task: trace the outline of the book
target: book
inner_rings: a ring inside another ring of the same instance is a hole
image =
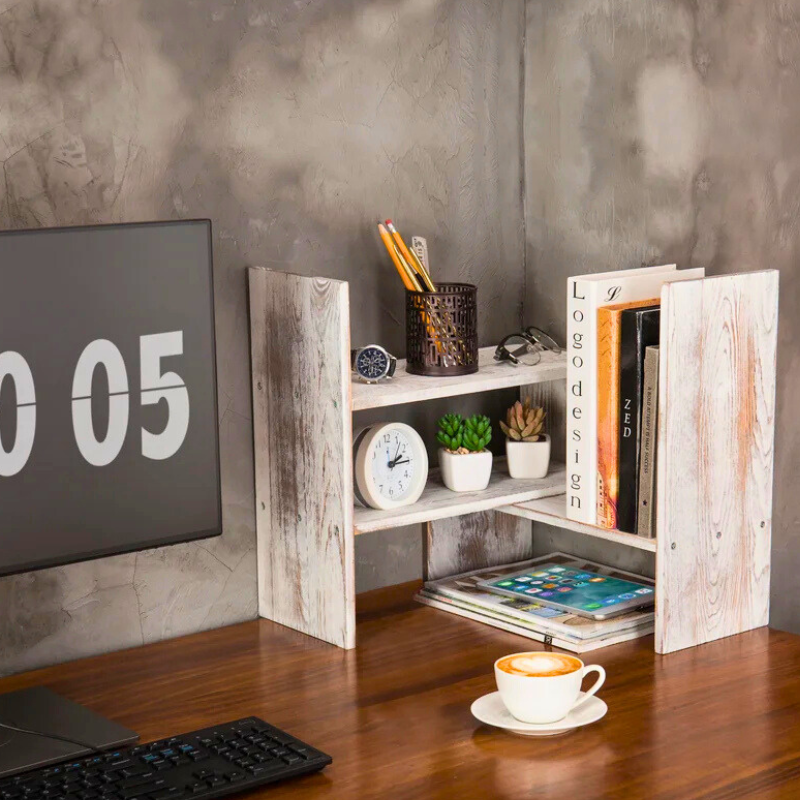
[[[624,311],[656,305],[659,299],[652,298],[633,302],[600,307],[597,311],[598,325],[597,340],[597,509],[596,526],[615,530],[618,526],[619,452],[620,359],[621,321]]]
[[[590,524],[596,524],[597,460],[597,446],[596,389],[597,384],[596,347],[597,338],[596,311],[598,307],[616,302],[621,303],[658,296],[663,282],[702,278],[705,272],[702,268],[678,271],[675,264],[667,265],[586,275],[569,278],[567,288],[567,426],[566,514],[568,518]]]
[[[492,593],[478,585],[482,580],[496,578],[546,562],[577,563],[580,567],[613,577],[626,578],[652,584],[650,579],[561,553],[554,553],[524,562],[483,569],[448,578],[427,582],[416,598],[428,604],[474,619],[542,641],[547,641],[558,646],[578,652],[644,635],[652,631],[654,616],[653,609],[632,612],[607,620],[594,620],[547,607],[527,600]]]
[[[637,530],[638,493],[637,486],[639,471],[642,397],[645,348],[659,344],[660,318],[660,306],[653,306],[623,311],[621,317],[620,340],[618,449],[619,471],[619,485],[617,503],[617,528],[621,531],[635,534]]]
[[[642,401],[641,439],[638,485],[637,532],[640,537],[653,538],[656,534],[656,470],[658,418],[659,350],[659,346],[647,346],[645,352]]]

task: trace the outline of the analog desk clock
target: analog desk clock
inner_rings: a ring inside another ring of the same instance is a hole
[[[388,510],[412,504],[418,500],[426,484],[428,475],[428,456],[423,440],[413,428],[404,423],[390,422],[371,425],[358,432],[354,439],[354,486],[356,497],[362,505],[378,509]]]

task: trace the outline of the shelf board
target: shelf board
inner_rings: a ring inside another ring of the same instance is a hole
[[[547,478],[536,480],[515,480],[508,475],[505,458],[495,458],[489,486],[484,491],[468,492],[454,492],[446,488],[442,482],[438,469],[431,469],[426,487],[419,501],[410,506],[386,511],[356,506],[354,513],[355,535],[407,525],[452,517],[475,512],[493,509],[510,504],[561,493],[565,490],[565,470],[563,464],[552,463]]]
[[[643,537],[615,530],[610,530],[566,518],[566,495],[561,493],[555,496],[548,496],[523,502],[515,503],[500,510],[506,513],[551,525],[620,544],[652,552],[656,552],[656,540]]]
[[[494,346],[479,349],[479,371],[470,375],[451,377],[419,376],[406,373],[406,360],[398,361],[395,375],[390,381],[374,384],[366,384],[357,380],[352,383],[352,411],[384,407],[433,399],[527,385],[554,380],[566,379],[566,354],[556,355],[548,351],[543,352],[541,361],[535,366],[513,366],[509,364],[493,361]]]

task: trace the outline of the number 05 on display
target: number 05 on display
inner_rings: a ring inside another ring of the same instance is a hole
[[[119,454],[127,435],[130,405],[130,394],[127,370],[121,353],[114,343],[106,339],[97,339],[86,345],[77,362],[72,383],[72,419],[75,442],[83,458],[93,466],[102,467],[112,463]],[[168,407],[168,420],[161,433],[153,433],[145,428],[141,429],[141,452],[144,457],[154,460],[165,460],[176,454],[186,438],[190,415],[189,395],[183,379],[175,371],[162,372],[161,358],[183,355],[183,330],[139,336],[141,406],[153,405],[164,399]],[[13,444],[7,450],[0,437],[0,477],[10,477],[19,473],[27,463],[34,445],[36,429],[36,396],[34,378],[28,363],[20,353],[8,351],[0,353],[0,391],[6,377],[13,381],[16,393],[17,414],[16,433]],[[105,369],[109,390],[108,425],[105,437],[101,440],[97,438],[92,421],[92,384],[95,371],[100,365]]]

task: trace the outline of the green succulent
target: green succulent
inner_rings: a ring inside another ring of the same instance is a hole
[[[437,424],[439,428],[437,435],[437,441],[449,450],[455,451],[459,450],[462,446],[464,423],[463,417],[459,414],[446,414],[438,420]]]
[[[492,436],[491,422],[487,416],[477,414],[465,420],[463,424],[462,445],[467,449],[473,452],[479,452],[483,451],[491,440]]]

